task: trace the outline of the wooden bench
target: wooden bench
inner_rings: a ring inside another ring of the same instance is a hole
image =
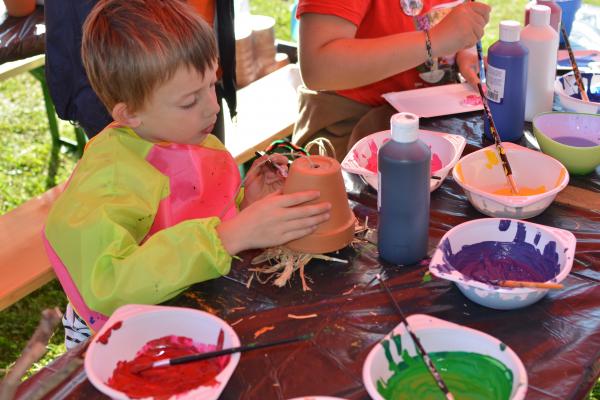
[[[4,309],[50,281],[54,278],[54,273],[44,250],[41,233],[51,206],[62,190],[63,185],[59,185],[41,195],[30,200],[0,217],[0,270],[0,310]]]
[[[64,186],[60,185],[30,200],[0,217],[0,287],[0,310],[5,309],[30,293],[52,280],[55,276],[44,250],[41,233],[51,206]],[[290,135],[297,115],[296,89],[300,81],[298,69],[291,65],[278,70],[238,91],[238,115],[236,124],[226,127],[226,141],[237,162],[241,164],[253,158],[255,150],[263,150],[271,141]]]

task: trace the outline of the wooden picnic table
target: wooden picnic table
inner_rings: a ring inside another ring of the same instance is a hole
[[[288,287],[280,288],[255,282],[247,289],[249,261],[257,252],[242,253],[243,260],[236,262],[228,276],[195,285],[166,304],[210,311],[232,324],[242,343],[254,342],[254,333],[267,326],[275,328],[261,335],[260,340],[269,341],[307,333],[316,334],[309,342],[263,351],[245,353],[220,399],[285,399],[309,395],[326,395],[352,399],[368,399],[361,376],[363,362],[370,349],[400,322],[384,292],[376,285],[363,287],[381,270],[405,314],[427,314],[488,333],[510,346],[524,362],[529,378],[528,399],[583,399],[600,376],[600,175],[596,172],[584,177],[573,177],[566,193],[532,222],[570,230],[578,238],[573,270],[565,281],[563,290],[553,291],[540,301],[522,310],[500,311],[482,307],[470,301],[450,282],[438,279],[423,282],[427,264],[404,267],[382,265],[372,244],[364,243],[342,250],[335,256],[351,261],[348,265],[315,260],[306,267],[312,291],[303,292],[299,278],[295,276]],[[433,250],[444,233],[461,222],[485,217],[473,208],[458,185],[450,177],[432,194],[429,250]],[[466,136],[468,143],[465,154],[490,143],[482,141],[482,113],[475,113],[422,120],[422,128]],[[361,222],[368,216],[370,226],[377,226],[376,193],[357,177],[344,174],[351,207]],[[105,399],[86,379],[80,368],[60,390],[58,398],[77,399]],[[73,354],[67,353],[24,383],[18,391],[24,398],[66,365]],[[299,320],[290,318],[289,314],[303,315],[317,313],[315,318]]]

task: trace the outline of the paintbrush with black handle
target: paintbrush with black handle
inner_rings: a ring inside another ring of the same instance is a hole
[[[276,346],[283,345],[306,340],[312,338],[312,335],[304,335],[302,336],[276,341],[257,344],[255,343],[243,346],[208,352],[189,355],[180,357],[161,360],[133,366],[130,372],[138,374],[147,369],[182,364],[204,360],[231,354],[241,352],[239,353]]]
[[[490,131],[494,140],[495,144],[501,160],[504,172],[511,189],[514,194],[518,194],[518,189],[512,175],[512,170],[506,156],[506,153],[503,147],[492,116],[490,108],[483,90],[482,83],[486,81],[485,74],[481,41],[478,41],[476,45],[477,53],[478,57],[480,82],[477,83],[477,87],[481,98],[485,113],[488,119],[490,126]]]
[[[381,285],[382,286],[393,303],[396,311],[404,324],[406,329],[419,351],[422,357],[424,362],[439,388],[444,394],[447,400],[454,400],[454,396],[450,392],[447,386],[440,375],[427,352],[425,350],[418,338],[412,330],[399,305],[393,296],[391,292],[379,274],[375,275]]]
[[[571,64],[579,91],[581,95],[582,100],[589,102],[589,98],[585,89],[580,71],[579,70],[575,57],[570,44],[566,30],[563,24],[561,24],[561,32],[563,36],[566,48],[568,52]]]
[[[490,127],[490,131],[494,140],[496,148],[500,158],[504,172],[513,194],[518,194],[518,189],[512,174],[512,170],[508,161],[504,147],[503,147],[498,133],[492,117],[491,111],[482,87],[481,82],[478,82],[477,87],[483,104],[484,110],[489,122]]]

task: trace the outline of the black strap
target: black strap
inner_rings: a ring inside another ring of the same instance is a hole
[[[236,69],[235,50],[234,10],[233,0],[216,0],[216,26],[220,61],[220,65],[223,72],[221,85],[223,97],[226,101],[232,117],[236,114],[237,101],[236,96],[236,77],[235,73]]]

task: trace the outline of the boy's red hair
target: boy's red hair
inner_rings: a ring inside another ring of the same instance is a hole
[[[96,4],[83,26],[82,58],[90,83],[101,100],[110,112],[117,103],[124,102],[132,112],[141,109],[158,85],[172,78],[179,67],[186,66],[193,68],[203,74],[216,62],[218,56],[214,33],[204,20],[190,7],[180,0],[101,0]]]

